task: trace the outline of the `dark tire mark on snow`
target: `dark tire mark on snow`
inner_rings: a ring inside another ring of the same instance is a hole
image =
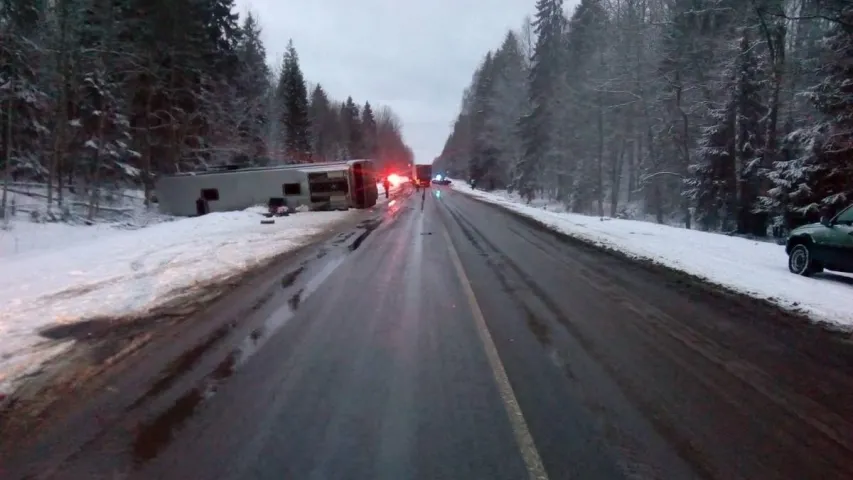
[[[221,382],[225,380],[236,372],[237,357],[235,352],[230,352],[216,367],[212,372],[205,377],[201,385],[188,391],[180,397],[168,408],[149,421],[141,423],[137,426],[134,440],[131,448],[134,468],[139,468],[146,462],[154,458],[164,449],[168,446],[174,436],[191,417],[198,412],[204,402],[210,399],[216,392]]]
[[[269,300],[273,298],[275,294],[275,291],[271,290],[259,298],[254,302],[248,312],[254,312],[259,310],[265,305],[269,302]]]
[[[170,442],[174,433],[185,421],[191,417],[203,399],[203,392],[196,387],[177,400],[173,406],[149,422],[139,425],[132,447],[132,453],[135,467],[139,468],[147,461],[156,457]]]
[[[226,357],[216,368],[211,375],[212,379],[219,381],[224,380],[232,375],[236,372],[236,352],[231,352]]]
[[[128,407],[126,411],[131,411],[135,409],[144,402],[162,393],[172,386],[183,374],[187,372],[198,363],[206,352],[210,350],[213,346],[219,343],[237,326],[237,322],[232,322],[219,327],[202,342],[186,352],[173,361],[163,370],[159,379],[138,399]]]
[[[367,238],[382,222],[382,217],[377,217],[379,218],[364,221],[359,224],[358,228],[363,230],[356,238],[348,247],[349,251],[354,251],[358,249]]]
[[[282,288],[288,288],[293,285],[296,280],[301,273],[306,269],[304,264],[299,267],[293,271],[289,272],[282,277],[280,283]]]
[[[301,301],[301,297],[304,289],[300,289],[295,293],[288,299],[288,304],[292,310],[296,311],[299,307]]]
[[[124,319],[96,318],[68,324],[63,324],[45,328],[38,332],[42,336],[54,340],[75,340],[79,341],[96,340],[101,339],[108,336],[113,337],[119,337],[138,329],[154,324],[155,320],[145,318],[128,320]]]

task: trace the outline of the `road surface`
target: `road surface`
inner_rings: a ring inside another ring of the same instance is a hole
[[[600,479],[623,478],[691,479],[853,478],[853,346],[842,337],[811,327],[761,304],[695,285],[690,279],[607,254],[556,235],[524,219],[443,187],[396,198],[386,209],[279,270],[266,283],[236,291],[204,315],[207,335],[193,348],[176,351],[179,340],[151,346],[75,411],[0,462],[1,478],[220,479]]]

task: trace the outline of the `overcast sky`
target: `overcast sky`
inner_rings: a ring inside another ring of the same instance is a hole
[[[241,16],[249,9],[259,18],[270,63],[278,63],[289,38],[293,38],[307,82],[322,84],[332,98],[343,101],[350,94],[357,103],[388,105],[402,118],[405,140],[413,150],[418,163],[429,163],[440,153],[458,110],[463,90],[469,83],[474,69],[487,51],[498,47],[508,29],[518,29],[525,15],[533,13],[536,0],[236,0]]]

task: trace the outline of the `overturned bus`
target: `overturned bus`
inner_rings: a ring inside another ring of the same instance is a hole
[[[243,168],[231,166],[216,170],[183,173],[161,176],[156,183],[155,187],[160,213],[179,216],[194,216],[209,212],[241,210],[256,205],[306,206],[313,210],[345,210],[349,208],[368,208],[375,205],[378,197],[377,179],[373,160],[357,159],[344,161],[307,164],[297,164],[268,167],[251,167]]]

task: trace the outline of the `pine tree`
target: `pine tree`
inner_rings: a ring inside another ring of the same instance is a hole
[[[352,97],[348,97],[341,109],[341,121],[344,127],[347,150],[350,157],[356,159],[364,158],[364,137],[360,120],[360,114],[358,106],[353,101]]]
[[[38,127],[47,123],[43,119],[48,113],[43,111],[47,94],[40,87],[38,80],[39,74],[37,67],[44,54],[30,39],[35,38],[45,15],[45,3],[31,0],[5,0],[0,18],[0,110],[4,113],[0,117],[0,164],[5,168],[8,159],[11,170],[34,173],[41,169],[37,159],[38,153],[35,149],[36,145],[26,139],[34,140],[46,133]],[[11,139],[11,145],[6,144]]]
[[[562,0],[537,0],[535,18],[533,24],[537,38],[531,65],[529,93],[531,112],[521,120],[526,144],[524,154],[516,169],[516,176],[512,181],[514,189],[529,201],[534,198],[537,187],[537,179],[548,162],[554,160],[555,136],[554,114],[551,103],[557,96],[561,75],[563,48],[563,34],[566,22],[562,6]]]
[[[848,26],[853,23],[853,8],[846,8],[840,11],[838,21],[834,22],[823,40],[823,54],[820,63],[816,66],[815,75],[822,80],[806,92],[806,96],[819,114],[817,120],[809,127],[798,129],[789,136],[801,145],[799,152],[780,162],[771,199],[799,216],[818,211],[825,206],[835,211],[849,204],[853,195],[853,162],[849,161],[853,153],[853,118],[850,114],[853,109],[853,84],[849,81],[853,76],[853,67],[849,60],[853,55],[853,34]]]
[[[217,136],[229,126],[230,120],[224,119],[223,99],[228,98],[238,71],[237,47],[241,33],[232,0],[127,0],[120,7],[120,37],[128,43],[130,52],[126,69],[130,84],[134,86],[130,122],[135,131],[136,149],[143,154],[142,165],[145,177],[153,171],[180,171],[227,160],[216,156],[223,150],[217,147]]]
[[[604,136],[603,119],[606,97],[599,86],[606,81],[602,49],[608,21],[606,12],[600,0],[581,0],[568,23],[568,30],[565,36],[566,49],[564,59],[565,71],[555,103],[558,112],[554,119],[556,123],[563,125],[572,134],[560,136],[556,143],[560,165],[557,184],[561,192],[565,192],[565,186],[570,184],[570,191],[561,196],[575,212],[585,212],[595,200],[598,205],[599,215],[603,215],[603,172]]]
[[[468,112],[460,112],[453,126],[452,132],[447,139],[440,155],[435,161],[433,169],[446,171],[447,175],[457,178],[468,178],[469,138],[469,128],[470,124]]]
[[[265,103],[269,84],[268,79],[270,75],[269,68],[266,63],[266,51],[260,37],[261,30],[254,16],[250,12],[244,20],[241,29],[241,38],[237,46],[237,56],[240,66],[238,76],[234,84],[238,110],[232,113],[237,120],[237,127],[242,151],[254,159],[266,156],[266,145],[265,136],[268,120]]]
[[[736,230],[741,233],[750,233],[761,235],[764,229],[763,216],[754,214],[759,186],[759,148],[763,143],[761,122],[767,112],[761,97],[761,86],[758,81],[758,62],[753,52],[755,44],[751,42],[747,31],[743,30],[737,44],[737,49],[732,52],[733,58],[724,69],[721,90],[729,93],[724,103],[709,112],[714,124],[704,129],[697,153],[697,163],[690,167],[691,176],[687,177],[685,194],[694,201],[698,219],[708,229]]]
[[[361,125],[364,138],[363,137],[364,149],[364,157],[367,158],[375,159],[377,154],[377,127],[375,117],[371,106],[369,102],[366,102],[361,113]]]
[[[696,162],[689,169],[690,176],[685,180],[685,195],[692,200],[696,210],[696,220],[707,230],[728,230],[732,227],[730,222],[735,209],[734,203],[736,186],[735,182],[736,172],[734,167],[736,110],[733,101],[728,101],[709,112],[714,124],[702,129],[702,135],[697,149]],[[736,81],[734,71],[727,72],[728,80],[725,84],[734,90]]]
[[[767,109],[764,103],[762,74],[755,52],[756,42],[752,41],[748,29],[743,29],[739,43],[737,81],[735,94],[736,114],[735,159],[736,179],[736,213],[737,231],[741,233],[762,236],[766,235],[766,215],[756,211],[761,185],[761,148],[764,144],[765,127],[763,123],[766,119]]]
[[[324,125],[326,118],[329,114],[330,106],[328,97],[325,91],[320,84],[317,84],[311,94],[309,105],[309,117],[312,157],[320,161],[327,160],[327,146],[330,140],[329,133],[324,129]]]
[[[90,195],[87,219],[92,222],[100,204],[100,186],[105,183],[118,183],[130,176],[132,181],[136,179],[137,170],[128,166],[127,161],[139,154],[129,148],[131,138],[130,125],[126,114],[127,106],[122,94],[121,76],[115,71],[116,59],[111,49],[118,45],[119,32],[115,24],[118,13],[113,0],[94,0],[87,11],[79,33],[79,38],[85,53],[78,58],[79,89],[71,122],[75,128],[77,147],[86,154],[80,156],[72,166],[86,172],[89,179]],[[60,186],[63,176],[60,171]]]
[[[285,53],[278,91],[280,100],[284,106],[282,121],[285,127],[286,137],[285,144],[288,156],[298,162],[310,161],[311,148],[309,132],[310,127],[308,113],[308,105],[307,90],[304,78],[299,65],[298,55],[291,40]]]
[[[493,55],[490,51],[484,59],[477,73],[472,95],[472,104],[470,117],[471,141],[471,150],[469,159],[468,172],[469,178],[482,185],[485,179],[487,188],[495,184],[492,174],[496,152],[496,139],[491,135],[492,131],[486,129],[488,119],[492,116],[492,107],[491,102],[495,71],[495,63]]]
[[[49,133],[45,129],[47,112],[45,108],[47,94],[39,83],[39,74],[37,67],[44,55],[31,40],[38,30],[45,11],[45,3],[29,0],[6,0],[0,12],[0,171],[4,177],[2,195],[0,199],[0,219],[7,218],[8,198],[8,182],[19,175],[37,176],[43,172],[39,147],[44,138]]]
[[[338,110],[329,99],[322,86],[318,84],[312,92],[309,110],[310,116],[312,151],[318,161],[327,161],[344,158],[345,154],[341,151],[342,139],[342,134]]]
[[[240,26],[236,7],[235,0],[201,0],[196,3],[196,7],[200,12],[200,19],[203,24],[206,35],[205,44],[201,49],[201,55],[207,67],[206,73],[210,76],[227,83],[236,78],[240,66],[238,54],[238,50],[243,32]]]
[[[495,54],[493,79],[493,83],[487,107],[491,113],[484,126],[485,136],[491,140],[495,146],[494,164],[490,171],[496,188],[507,188],[524,150],[518,122],[527,111],[527,91],[525,59],[515,32],[508,32],[501,47]]]

